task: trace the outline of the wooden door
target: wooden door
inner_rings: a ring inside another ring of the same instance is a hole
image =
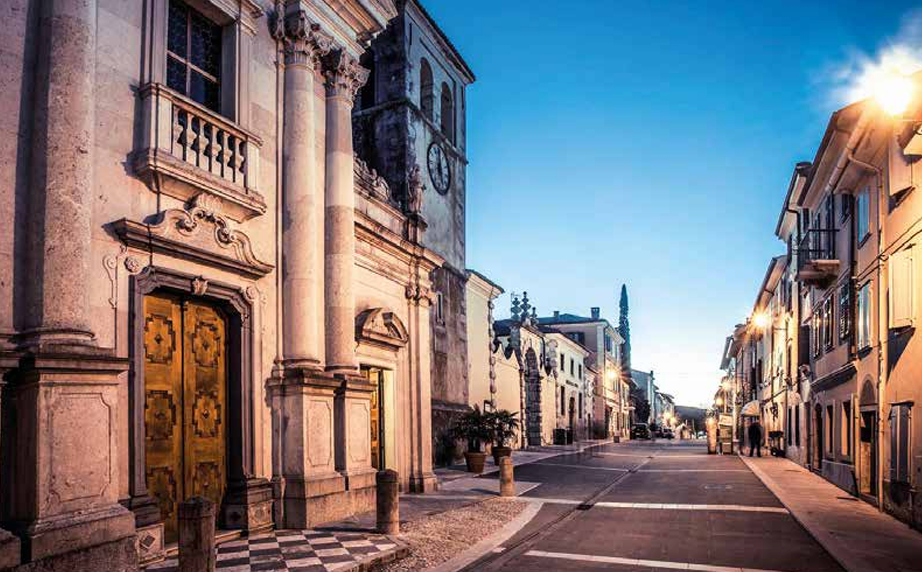
[[[366,371],[369,382],[375,387],[371,394],[370,411],[370,429],[371,463],[374,468],[379,470],[383,469],[383,457],[381,433],[382,426],[381,419],[382,415],[381,411],[382,401],[381,389],[382,385],[382,376],[380,370],[370,369]]]
[[[165,526],[165,538],[168,543],[176,540],[178,503],[194,496],[206,497],[220,507],[226,484],[226,322],[217,310],[205,304],[164,296],[153,295],[145,297],[145,410],[146,472],[149,492],[157,500]]]

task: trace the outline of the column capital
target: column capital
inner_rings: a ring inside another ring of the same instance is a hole
[[[299,5],[290,5],[287,12],[284,0],[276,0],[274,17],[271,21],[271,34],[278,41],[282,41],[285,57],[285,65],[304,65],[312,69],[317,69],[322,57],[329,53],[333,46],[333,38],[322,30],[319,24],[313,22],[309,19],[306,11]]]
[[[332,49],[323,59],[323,74],[326,80],[327,97],[345,97],[351,105],[360,88],[365,84],[369,76],[369,71],[360,65],[357,59],[349,54],[343,49]]]

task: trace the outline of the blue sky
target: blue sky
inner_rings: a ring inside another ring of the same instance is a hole
[[[634,368],[654,370],[660,386],[688,406],[708,402],[719,379],[718,365],[725,336],[748,314],[770,257],[784,251],[773,230],[794,163],[812,159],[830,113],[842,102],[840,73],[862,53],[871,56],[908,33],[911,2],[648,2],[517,0],[423,0],[478,77],[468,91],[467,263],[512,292],[527,291],[542,315],[558,310],[581,313],[596,305],[616,324],[620,284],[629,284]],[[498,316],[508,316],[508,294],[498,302]]]

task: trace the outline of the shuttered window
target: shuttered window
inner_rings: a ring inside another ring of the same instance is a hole
[[[871,330],[871,308],[870,283],[868,282],[861,286],[858,291],[857,302],[857,319],[856,328],[858,349],[868,348],[871,344],[870,334]]]
[[[894,253],[890,258],[889,265],[889,300],[890,328],[898,328],[912,326],[914,319],[914,300],[915,296],[914,285],[913,249],[911,247]]]
[[[890,429],[890,480],[909,484],[911,472],[910,444],[911,428],[911,404],[896,404],[891,407],[889,419]]]
[[[869,188],[866,187],[857,194],[855,207],[857,218],[856,223],[857,237],[860,242],[870,233],[869,223],[870,215],[870,205],[869,201],[870,193]]]

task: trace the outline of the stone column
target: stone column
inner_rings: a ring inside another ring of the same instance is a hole
[[[413,284],[407,287],[406,294],[408,299],[409,333],[408,356],[410,375],[410,458],[409,491],[414,492],[429,492],[437,489],[438,482],[432,470],[431,407],[431,386],[429,313],[431,304],[429,287],[420,283],[419,276],[415,276]]]
[[[283,220],[282,241],[283,356],[286,367],[305,367],[317,369],[322,368],[322,315],[317,314],[318,300],[322,300],[322,249],[317,232],[323,225],[323,197],[319,189],[315,146],[316,131],[314,105],[314,77],[321,57],[330,51],[331,39],[319,30],[319,26],[309,21],[305,12],[297,2],[289,2],[285,14],[276,15],[273,35],[282,43],[284,50],[284,98],[282,152],[282,216]]]
[[[324,61],[324,74],[326,78],[326,170],[325,193],[325,299],[326,341],[326,370],[335,373],[350,373],[356,371],[355,342],[355,309],[353,283],[355,230],[354,213],[355,206],[353,138],[351,114],[354,98],[358,89],[366,82],[369,72],[358,65],[357,60],[342,49],[331,51]]]
[[[27,275],[17,278],[30,286],[20,301],[26,308],[25,328],[17,337],[16,364],[8,375],[7,411],[16,413],[3,432],[4,451],[16,451],[0,464],[4,494],[0,502],[0,520],[22,540],[23,560],[43,569],[105,569],[115,571],[137,569],[134,516],[117,501],[122,461],[117,439],[118,387],[127,368],[127,360],[116,357],[113,350],[97,348],[88,303],[93,208],[95,189],[93,173],[96,92],[95,88],[97,0],[50,0],[37,4],[38,21],[34,124],[32,128],[32,181],[29,228],[20,230],[28,240]]]
[[[345,490],[345,480],[334,468],[334,395],[341,383],[323,371],[323,205],[323,195],[318,185],[315,112],[315,78],[322,59],[330,50],[333,40],[309,20],[299,1],[289,1],[284,14],[276,14],[272,34],[283,46],[285,63],[283,157],[283,253],[283,342],[281,366],[269,383],[268,391],[273,410],[273,479],[276,525],[281,528],[307,528],[329,519],[330,510],[349,505],[341,499]]]

